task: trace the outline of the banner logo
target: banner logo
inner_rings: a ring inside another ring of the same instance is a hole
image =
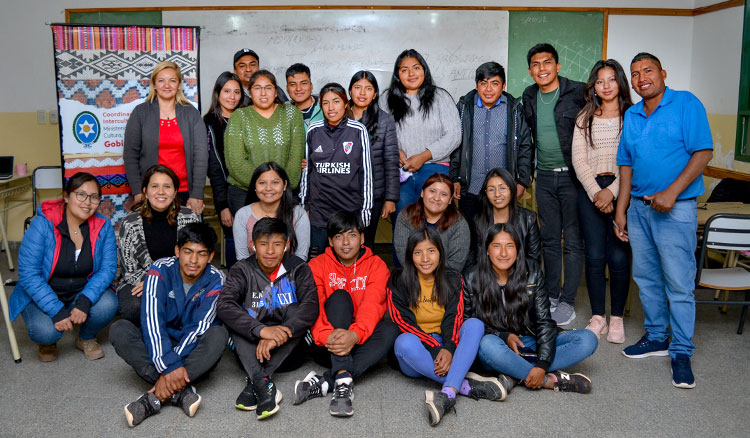
[[[101,125],[97,117],[91,112],[85,111],[78,114],[73,121],[73,129],[74,137],[78,143],[83,144],[84,148],[91,148],[93,143],[97,141],[99,137],[101,129],[100,130]]]

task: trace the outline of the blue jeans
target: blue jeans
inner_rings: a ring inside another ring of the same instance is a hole
[[[483,366],[487,368],[510,376],[520,380],[525,379],[535,364],[528,361],[512,351],[502,339],[496,335],[488,334],[481,339],[478,356]],[[562,332],[556,336],[556,352],[549,371],[553,371],[567,368],[582,361],[594,353],[598,345],[598,341],[593,332],[583,329]],[[536,352],[536,338],[532,336],[523,336],[519,338],[525,346],[519,350],[526,352]]]
[[[611,316],[623,317],[630,283],[630,261],[628,244],[619,240],[615,235],[613,227],[613,214],[602,213],[591,201],[584,189],[580,187],[578,201],[579,218],[585,246],[585,275],[589,298],[593,315],[606,315],[605,301],[606,295],[606,285],[605,268],[609,266],[610,280]],[[595,177],[601,188],[608,187],[615,179],[614,175],[607,175]]]
[[[91,306],[85,322],[80,327],[79,337],[85,341],[95,338],[96,334],[109,324],[114,317],[118,309],[118,299],[114,292],[107,288],[98,301]],[[45,313],[32,301],[27,306],[21,314],[25,322],[29,336],[34,343],[42,345],[54,344],[60,340],[64,333],[55,328],[51,318]],[[69,311],[74,307],[75,299],[66,307]]]
[[[434,372],[434,361],[430,353],[424,346],[416,335],[409,333],[403,333],[397,337],[394,346],[394,351],[402,372],[409,377],[426,377],[441,384],[445,387],[451,387],[458,390],[475,359],[480,341],[484,333],[484,324],[475,317],[464,321],[459,332],[459,342],[455,351],[449,371],[445,376],[439,377]],[[437,334],[430,334],[442,344],[442,337]]]
[[[573,306],[582,275],[584,262],[583,243],[579,223],[577,206],[578,198],[578,186],[570,172],[566,171],[559,172],[538,170],[536,192],[546,283],[550,298],[558,298],[562,301]],[[564,254],[564,285],[560,288],[561,276]],[[564,239],[564,248],[560,241]]]
[[[692,342],[695,322],[695,313],[694,282],[696,271],[696,262],[694,252],[697,245],[697,209],[696,200],[677,201],[669,213],[660,213],[636,199],[632,199],[627,214],[628,235],[633,253],[633,277],[639,288],[639,293],[644,312],[644,327],[651,341],[665,341],[669,336],[669,326],[672,331],[672,340],[668,351],[673,359],[677,353],[691,356],[695,348]]]

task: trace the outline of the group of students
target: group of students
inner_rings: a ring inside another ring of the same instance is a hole
[[[134,109],[126,129],[124,158],[135,204],[120,226],[118,244],[109,221],[95,212],[102,194],[95,177],[81,172],[68,179],[63,199],[43,202],[23,240],[19,255],[19,282],[10,299],[11,318],[22,315],[42,361],[54,361],[62,333],[81,325],[76,344],[90,360],[104,356],[95,335],[121,313],[109,331],[115,350],[152,388],[124,409],[129,426],[137,425],[169,401],[193,416],[202,400],[192,385],[216,365],[228,343],[246,372],[246,384],[234,405],[263,419],[277,412],[283,395],[271,379],[276,371],[298,369],[308,356],[327,370],[321,374],[312,371],[294,385],[294,405],[332,393],[330,415],[353,416],[353,381],[388,355],[406,376],[430,378],[443,386],[440,392],[426,391],[425,404],[432,426],[455,406],[457,395],[503,401],[515,384],[588,394],[592,383],[584,374],[562,372],[593,354],[602,334],[612,343],[625,342],[622,318],[630,280],[628,237],[619,187],[639,189],[629,166],[626,185],[619,180],[620,138],[630,101],[625,71],[615,60],[597,61],[586,84],[556,76],[560,66],[554,47],[540,43],[528,52],[529,73],[535,81],[519,100],[505,92],[505,71],[498,63],[488,62],[476,69],[476,87],[455,105],[449,94],[434,84],[424,57],[408,49],[397,58],[390,88],[381,94],[374,76],[365,70],[353,75],[348,91],[336,83],[327,84],[314,97],[309,68],[297,63],[287,70],[287,90],[295,104],[281,104],[283,94],[271,72],[258,69],[258,54],[246,48],[234,54],[235,73],[223,72],[215,84],[211,108],[202,121],[182,93],[180,68],[166,61],[153,70],[149,100]],[[211,265],[217,234],[201,220],[205,174],[210,178],[217,211],[230,239],[227,276]],[[585,330],[560,330],[576,317],[571,307],[580,280],[582,241],[585,245],[587,286],[593,315]],[[394,272],[371,250],[379,218],[394,217]],[[653,347],[647,335],[622,353],[631,358],[672,354],[672,345]],[[539,215],[518,205],[536,169]],[[609,325],[605,313],[605,267],[609,269],[612,304]],[[644,71],[662,67],[653,55],[639,54],[632,65],[648,61]],[[694,387],[683,367],[672,379],[676,387]],[[563,237],[565,257],[565,285],[560,285]],[[119,259],[120,275],[113,290]]]

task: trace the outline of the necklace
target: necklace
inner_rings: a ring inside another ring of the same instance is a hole
[[[557,98],[559,91],[559,86],[555,91],[555,92],[551,100],[549,101],[545,101],[543,97],[544,92],[543,94],[540,89],[539,99],[544,105],[548,105],[555,101],[556,97]]]

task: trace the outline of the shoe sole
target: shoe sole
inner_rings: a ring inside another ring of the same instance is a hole
[[[202,400],[202,398],[199,394],[195,393],[198,397],[198,399],[192,404],[191,404],[186,413],[189,417],[193,417],[196,413],[199,407]],[[194,392],[194,387],[193,390]]]
[[[124,411],[126,419],[128,423],[128,426],[132,428],[136,426],[137,425],[133,423],[133,418],[132,414],[127,408],[128,404],[124,407]]]
[[[83,352],[84,356],[89,360],[96,360],[100,359],[104,357],[104,353],[101,349],[101,346],[99,352],[95,354],[93,353],[87,353],[83,347],[77,342],[75,344],[76,348]]]
[[[608,342],[616,344],[622,344],[625,342],[625,338],[624,336],[621,338],[616,339],[608,335],[606,339]]]
[[[674,387],[682,389],[692,389],[696,387],[696,385],[695,381],[691,384],[683,382],[681,383],[676,383],[673,378],[671,382]],[[672,374],[673,376],[673,374],[670,368],[671,375]]]
[[[664,357],[669,355],[669,354],[668,350],[662,350],[649,352],[635,355],[632,355],[626,354],[624,350],[623,349],[622,354],[626,357],[634,359],[638,359],[650,357]]]
[[[490,401],[503,401],[507,396],[507,390],[500,382],[496,377],[488,377],[482,376],[472,372],[466,373],[465,379],[469,379],[474,380],[481,382],[490,382],[497,385],[501,394],[500,398],[492,399]]]
[[[435,426],[439,423],[441,419],[439,414],[434,404],[434,393],[430,391],[425,391],[425,402],[428,409],[428,416],[431,426]]]
[[[329,414],[332,416],[342,418],[348,418],[352,416],[353,416],[354,412],[353,410],[349,412],[336,412],[329,410]]]
[[[257,415],[257,420],[262,420],[268,418],[272,416],[279,411],[279,405],[283,398],[281,391],[280,392],[277,388],[276,397],[276,405],[274,409],[270,411],[264,411],[260,413],[262,414]]]
[[[565,326],[570,324],[574,321],[576,317],[576,313],[574,312],[573,312],[568,320],[561,322],[557,323],[558,326]]]
[[[246,406],[242,404],[235,404],[235,407],[240,410],[247,411],[252,411],[257,410],[257,404],[252,406]]]

